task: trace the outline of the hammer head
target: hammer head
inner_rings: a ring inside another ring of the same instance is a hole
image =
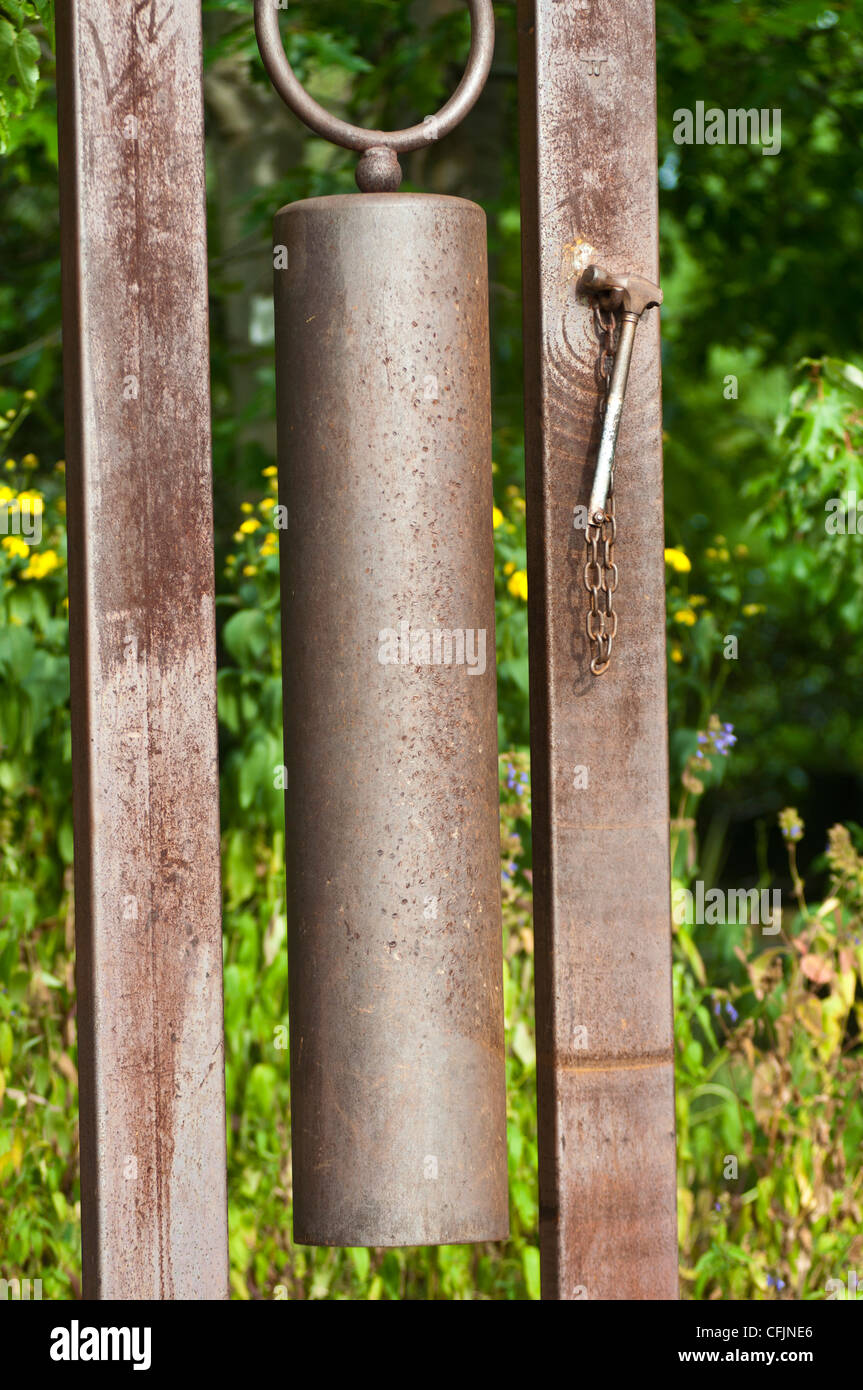
[[[640,316],[646,309],[662,303],[663,295],[660,287],[642,276],[632,273],[616,275],[592,263],[584,270],[579,286],[585,293],[606,295],[615,307],[622,305],[624,311]]]

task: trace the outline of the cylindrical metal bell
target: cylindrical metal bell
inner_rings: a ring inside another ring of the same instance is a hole
[[[285,714],[294,1236],[301,1243],[350,1246],[438,1244],[502,1239],[508,1234],[498,800],[486,235],[484,211],[466,200],[406,192],[317,198],[284,207],[276,216],[275,296],[280,497],[289,517],[281,548]]]

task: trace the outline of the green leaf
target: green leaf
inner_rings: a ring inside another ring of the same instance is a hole
[[[39,74],[40,46],[35,36],[26,29],[16,31],[8,21],[0,19],[0,76],[4,81],[13,76],[31,106],[35,99]]]
[[[230,618],[223,629],[222,636],[226,648],[239,665],[246,667],[253,665],[270,649],[270,625],[266,617],[260,610],[244,609]]]

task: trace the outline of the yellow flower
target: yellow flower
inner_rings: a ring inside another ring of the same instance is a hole
[[[259,571],[256,565],[249,564],[243,567],[243,574],[250,577],[255,575]]]
[[[15,418],[16,412],[14,408],[5,411],[5,418],[11,420]]]
[[[721,548],[717,553],[716,557],[719,561],[726,562],[730,559],[730,555],[728,550],[725,548]]]
[[[681,548],[666,548],[664,552],[665,563],[671,566],[677,573],[689,573],[691,570],[691,563],[689,559]]]
[[[226,558],[226,564],[231,565],[236,563],[236,556],[230,553]]]
[[[744,544],[738,544],[735,548],[734,553],[736,558],[745,558],[749,553],[748,547]]]
[[[64,460],[59,460],[55,466],[56,470],[62,473],[66,472],[65,471],[66,465]]]
[[[32,453],[28,453],[22,457],[22,464],[25,468],[32,469],[36,468],[38,465],[38,460],[36,455]]]
[[[6,502],[14,500],[16,496],[15,490],[7,485],[4,485],[0,487],[0,502]]]
[[[705,557],[709,560],[713,560],[717,559],[717,551],[712,548],[707,548],[705,551]]]
[[[513,505],[516,510],[522,512],[526,511],[526,500],[520,496],[513,499]]]
[[[511,575],[507,586],[510,593],[515,597],[526,601],[528,588],[527,581],[527,576],[525,571],[517,570]]]
[[[516,567],[513,562],[506,562],[503,567],[503,571],[504,575],[512,575],[515,571]]]
[[[14,558],[23,558],[28,556],[30,552],[30,546],[18,536],[5,536],[0,543],[10,556]]]
[[[681,647],[675,644],[671,649],[670,654],[671,659],[674,663],[679,664],[683,661],[683,653]]]
[[[708,602],[707,598],[699,594],[689,596],[689,603],[690,607],[694,608],[702,606]]]
[[[247,514],[253,512],[253,507],[250,502],[244,501],[241,505],[241,511]]]
[[[697,616],[690,608],[685,608],[677,611],[674,615],[674,621],[687,626],[691,626],[695,624],[697,620]]]
[[[59,567],[61,563],[60,558],[54,550],[50,549],[45,551],[33,554],[28,565],[22,572],[22,578],[31,579],[41,579]]]
[[[28,401],[33,401],[37,399],[37,395],[36,391],[32,389],[29,389],[24,392],[23,398]]]
[[[506,489],[506,493],[508,497],[513,498],[517,498],[519,495],[519,488],[515,485],[509,485]]]
[[[66,502],[65,498],[59,498],[56,503],[57,511],[62,515],[66,515]]]
[[[494,505],[492,514],[493,528],[496,529],[503,523],[504,517],[502,511]]]
[[[5,461],[4,466],[6,471],[12,471],[16,468],[16,464],[15,459],[9,458]]]
[[[277,476],[278,471],[277,467],[273,465],[274,466],[269,466],[263,470],[262,475],[263,476],[268,478]]]
[[[261,523],[258,519],[250,517],[240,525],[239,531],[241,535],[250,535],[260,528]]]
[[[30,503],[30,510],[33,515],[41,515],[44,510],[44,500],[42,495],[34,490],[25,490],[20,493],[18,499],[19,503]]]
[[[272,497],[263,498],[259,503],[259,510],[264,513],[272,512],[274,508],[274,505]]]
[[[766,608],[764,604],[752,603],[744,606],[742,610],[743,615],[747,617],[752,617],[765,612]]]

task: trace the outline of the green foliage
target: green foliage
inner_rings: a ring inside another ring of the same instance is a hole
[[[0,154],[6,153],[15,142],[15,119],[33,108],[36,102],[42,56],[42,47],[33,27],[43,32],[53,25],[53,0],[5,0],[0,9]]]
[[[673,862],[677,887],[747,880],[791,897],[776,937],[731,922],[674,927],[682,1287],[691,1298],[824,1298],[827,1281],[860,1264],[862,832],[833,808],[833,777],[860,781],[861,565],[846,495],[860,489],[861,394],[855,302],[863,201],[850,157],[863,132],[861,1],[659,0],[660,148]],[[525,558],[514,5],[499,3],[495,74],[469,121],[438,148],[405,159],[405,187],[474,196],[488,213],[494,402],[496,598],[501,764],[501,842],[512,1239],[503,1246],[384,1251],[307,1249],[291,1244],[287,986],[277,540],[274,518],[270,226],[280,202],[353,190],[354,157],[305,133],[271,93],[255,48],[249,0],[204,0],[215,471],[218,545],[225,984],[232,1294],[239,1299],[519,1299],[539,1296]],[[48,0],[0,3],[0,333],[4,346],[0,425],[0,489],[41,496],[43,536],[36,546],[0,545],[0,1269],[43,1280],[45,1298],[80,1294],[68,695],[62,469],[38,463],[62,454],[52,8]],[[317,98],[346,118],[381,127],[407,125],[438,107],[459,79],[469,44],[465,6],[442,12],[405,0],[292,2],[281,23],[289,58]],[[696,103],[782,110],[782,154],[770,159],[750,147],[676,146],[672,137],[674,111]],[[828,526],[844,497],[845,534]],[[738,1157],[738,1177],[725,1179],[725,1155]]]
[[[798,909],[782,913],[780,935],[760,936],[758,926],[675,928],[675,966],[678,1155],[682,1275],[684,1290],[689,1297],[816,1299],[827,1297],[831,1278],[848,1287],[847,1275],[863,1254],[863,1113],[861,1109],[863,1005],[863,920],[860,895],[863,865],[844,826],[832,828],[828,856],[831,896],[816,909],[807,908],[793,853],[803,831],[794,810],[782,817]],[[699,937],[715,959],[709,971],[699,949]],[[710,938],[723,937],[721,950]]]
[[[0,1109],[0,1228],[3,1232],[2,1270],[42,1279],[44,1298],[79,1297],[77,1155],[75,1042],[71,886],[72,847],[64,506],[62,467],[44,468],[32,453],[12,455],[13,440],[36,406],[33,396],[0,390],[0,625]],[[26,516],[41,522],[41,540],[26,523]]]

